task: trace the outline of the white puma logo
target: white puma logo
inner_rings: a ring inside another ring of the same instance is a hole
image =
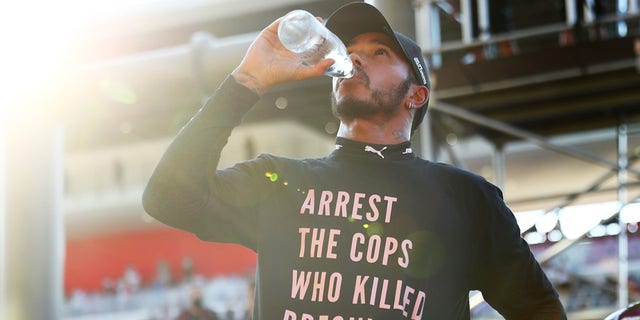
[[[377,150],[372,147],[367,145],[364,150],[370,152],[378,154],[381,158],[385,158],[384,157],[381,152],[388,148],[386,146],[380,150]]]

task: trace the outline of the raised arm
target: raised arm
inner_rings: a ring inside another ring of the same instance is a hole
[[[210,233],[209,226],[218,222],[223,230],[226,216],[246,216],[247,208],[241,208],[225,197],[236,196],[231,190],[242,190],[245,185],[252,186],[251,177],[246,169],[251,167],[253,161],[232,170],[217,171],[220,154],[233,128],[240,124],[243,116],[258,100],[260,95],[273,85],[286,82],[301,80],[322,75],[331,64],[332,60],[326,60],[315,66],[306,66],[293,54],[281,45],[277,37],[278,19],[261,32],[251,45],[241,63],[213,94],[208,101],[179,132],[163,155],[156,167],[144,191],[143,198],[144,209],[153,217],[168,225],[198,234]]]
[[[282,45],[278,38],[277,33],[278,26],[280,18],[271,24],[262,31],[257,39],[252,43],[240,65],[232,72],[232,76],[241,84],[258,94],[262,94],[270,87],[277,84],[322,76],[326,70],[333,64],[333,60],[329,59],[322,61],[316,65],[312,66],[304,65],[300,59]]]

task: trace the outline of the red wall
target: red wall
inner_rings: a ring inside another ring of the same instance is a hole
[[[142,286],[151,284],[155,278],[158,261],[164,260],[169,263],[174,280],[182,280],[182,259],[187,256],[192,258],[194,273],[208,277],[219,275],[253,273],[255,269],[256,257],[255,252],[238,245],[203,242],[193,235],[179,230],[167,228],[161,228],[86,239],[69,241],[66,245],[65,276],[65,290],[68,294],[71,290],[80,288],[89,291],[95,291],[101,289],[103,279],[107,277],[115,281],[123,276],[125,268],[129,265],[134,266],[142,276]]]

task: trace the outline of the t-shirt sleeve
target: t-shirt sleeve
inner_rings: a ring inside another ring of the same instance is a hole
[[[478,288],[487,302],[499,312],[508,319],[567,319],[555,290],[532,253],[528,245],[520,235],[520,231],[514,216],[503,200],[501,191],[496,187],[487,183],[484,187],[482,197],[485,204],[484,211],[479,217],[478,225],[483,226],[479,230],[483,239],[479,255],[480,259],[478,278]]]
[[[257,251],[259,231],[259,218],[260,206],[269,195],[272,185],[267,175],[273,167],[270,157],[266,155],[262,155],[249,161],[239,163],[229,168],[217,170],[215,174],[210,177],[210,191],[207,203],[202,207],[200,219],[198,218],[191,231],[202,240],[219,242],[236,243]]]
[[[238,84],[233,77],[228,77],[215,92],[208,101],[178,133],[162,156],[146,186],[143,196],[143,204],[145,209],[151,216],[168,225],[191,232],[204,239],[214,241],[239,243],[255,250],[255,240],[249,231],[255,228],[256,219],[251,199],[260,197],[261,188],[256,173],[262,171],[266,159],[257,159],[222,170],[217,169],[221,152],[235,126],[239,125],[246,112],[258,101],[259,97],[248,89]]]

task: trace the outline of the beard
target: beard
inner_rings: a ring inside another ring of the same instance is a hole
[[[412,83],[410,79],[407,79],[395,87],[386,92],[379,90],[372,90],[369,99],[361,99],[351,96],[346,96],[338,103],[334,92],[331,93],[331,101],[332,111],[335,116],[340,119],[350,119],[361,118],[365,119],[380,115],[388,117],[397,111],[404,97],[408,91]],[[369,83],[368,78],[365,73],[364,77],[368,80],[365,85],[369,88]]]

